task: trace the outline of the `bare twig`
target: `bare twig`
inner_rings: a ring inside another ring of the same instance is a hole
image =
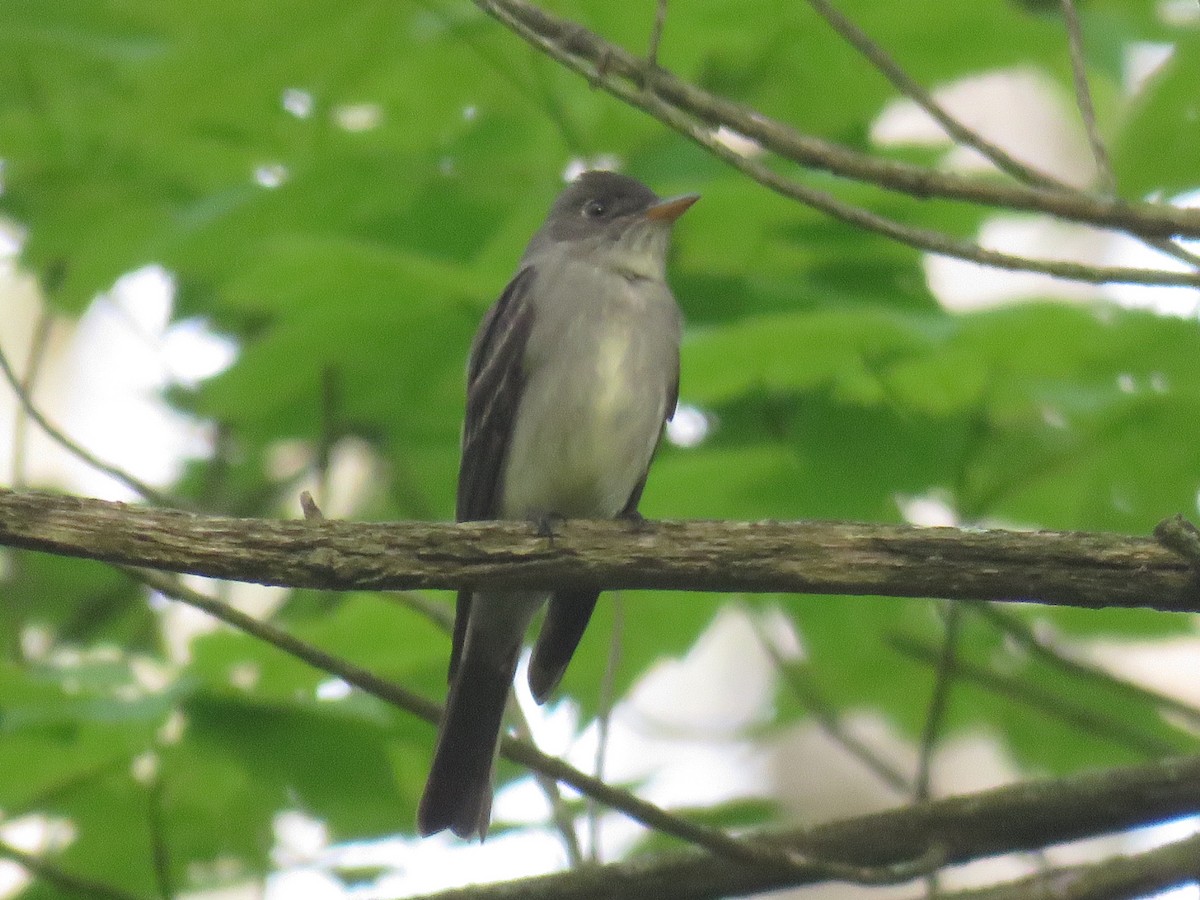
[[[990,183],[982,195],[974,190],[985,183],[866,156],[795,132],[766,117],[684,84],[659,68],[649,90],[642,86],[640,62],[578,25],[566,23],[520,0],[476,0],[477,4],[549,56],[628,103],[643,110],[765,186],[835,218],[924,251],[1011,270],[1029,271],[1090,283],[1131,283],[1153,285],[1200,285],[1200,274],[1128,267],[1094,266],[1058,260],[1038,260],[995,251],[933,230],[908,226],[845,202],[831,194],[788,179],[761,162],[736,151],[717,138],[714,123],[720,123],[799,163],[865,180],[922,197],[934,194],[978,202],[985,195],[998,202]],[[1118,228],[1137,234],[1145,220],[1141,207],[1132,220],[1113,210],[1133,210],[1135,206],[1114,200],[1101,203],[1088,195],[1009,185],[1006,190],[1018,192],[1005,198],[1011,207],[1049,212],[1058,216]],[[1200,215],[1185,215],[1186,227],[1151,230],[1153,235],[1200,232]],[[1171,218],[1193,211],[1157,206]],[[954,181],[953,191],[944,179]]]
[[[900,91],[937,122],[952,140],[976,150],[999,169],[1023,182],[1066,191],[1072,190],[1069,186],[1025,163],[1018,160],[947,112],[922,85],[914,79],[876,42],[858,26],[827,0],[806,0],[822,18]]]
[[[148,819],[155,876],[160,900],[173,900],[177,896],[171,871],[170,847],[163,815],[163,785],[161,773],[155,772],[149,785],[148,800]]]
[[[454,613],[443,604],[416,593],[407,591],[402,592],[388,592],[384,595],[399,605],[416,613],[429,621],[449,635],[453,631]]]
[[[941,843],[948,864],[1004,853],[1038,848],[1093,834],[1108,834],[1194,812],[1200,802],[1200,756],[1039,782],[1027,782],[967,796],[938,800],[777,836],[779,841],[792,841],[823,856],[854,860],[867,866],[920,855],[932,843]],[[732,865],[723,858],[688,850],[557,874],[437,893],[423,900],[621,900],[644,897],[659,900],[709,900],[825,881],[823,873],[804,878],[792,873]]]
[[[944,631],[941,652],[935,670],[935,680],[919,743],[918,767],[913,792],[914,801],[920,802],[929,799],[933,757],[948,705],[950,690],[956,670],[957,644],[960,630],[961,608],[956,602],[946,602],[943,607]]]
[[[911,794],[913,789],[912,781],[844,727],[837,712],[823,696],[807,672],[799,666],[788,662],[756,618],[753,623],[760,644],[771,659],[787,688],[813,717],[826,735],[890,787],[902,794]]]
[[[1000,609],[994,604],[972,603],[971,608],[1006,634],[1032,655],[1072,675],[1090,680],[1141,701],[1147,702],[1164,711],[1169,711],[1187,719],[1193,728],[1200,728],[1200,709],[1176,698],[1124,679],[1096,665],[1068,656],[1039,637],[1031,627],[1015,614]]]
[[[942,900],[1133,900],[1146,897],[1194,882],[1200,875],[1200,836],[1193,837],[1138,854],[1112,857],[1096,863],[1051,869],[1017,880],[977,889],[942,894]]]
[[[722,125],[759,143],[764,148],[803,165],[923,198],[934,196],[1019,210],[1043,212],[1065,219],[1152,237],[1200,236],[1200,212],[1163,204],[1127,202],[1080,193],[1012,183],[998,184],[880,158],[801,133],[758,112],[690,85],[660,68],[652,84],[656,104],[638,103],[632,94],[639,93],[645,61],[604,40],[580,24],[559,18],[525,0],[475,0],[477,5],[541,51],[627,102],[633,103],[677,129],[680,117],[713,130]],[[665,108],[676,114],[670,122],[661,114]]]
[[[41,428],[47,435],[85,463],[128,487],[141,496],[159,505],[183,505],[178,501],[116,466],[106,463],[69,437],[45,417],[34,403],[17,376],[4,352],[0,348],[0,371],[14,392],[25,414]]]
[[[299,499],[302,512],[306,521],[315,522],[320,522],[326,520],[323,513],[309,491],[305,490],[300,493]]]
[[[44,358],[53,323],[53,317],[49,309],[45,304],[41,304],[38,318],[30,345],[30,350],[23,376],[20,381],[20,394],[28,399],[32,397],[36,381]],[[29,414],[25,405],[21,404],[13,424],[12,441],[13,446],[12,459],[12,482],[14,487],[22,487],[26,484],[25,459],[27,448],[26,436]]]
[[[532,772],[535,781],[545,797],[550,808],[551,820],[561,839],[569,866],[576,868],[584,864],[584,858],[579,841],[574,818],[563,799],[556,780],[535,770]],[[536,745],[528,719],[511,691],[507,708],[515,722],[515,731],[517,736],[530,745]]]
[[[950,691],[956,672],[956,661],[960,629],[961,609],[954,601],[945,601],[941,608],[944,624],[944,632],[940,657],[935,668],[935,680],[919,742],[918,764],[913,793],[914,802],[923,802],[929,799],[934,753],[948,707]],[[927,876],[925,893],[927,900],[932,900],[938,895],[939,883],[936,872]]]
[[[654,70],[658,69],[658,54],[663,34],[667,12],[668,0],[656,0],[656,11],[649,42],[646,64],[651,78]]]
[[[1061,6],[1066,27],[1076,100],[1099,175],[1107,193],[1116,194],[1116,185],[1110,159],[1100,133],[1087,74],[1081,26],[1073,0],[1061,0]]]
[[[1120,720],[1075,703],[1039,685],[1003,674],[959,659],[952,664],[953,675],[1058,719],[1080,730],[1117,745],[1148,756],[1167,756],[1193,744],[1190,740],[1172,742],[1144,732]],[[941,664],[941,657],[936,649],[905,635],[892,635],[888,642],[900,653],[933,666]]]
[[[577,791],[617,809],[649,828],[703,848],[730,862],[788,870],[816,867],[825,872],[849,873],[851,869],[836,861],[822,862],[795,859],[788,851],[775,846],[739,840],[714,829],[689,822],[631,794],[585,774],[529,744],[506,735],[501,738],[500,753],[507,758],[555,780],[571,785]],[[166,596],[203,611],[241,631],[251,635],[402,710],[436,725],[442,714],[442,707],[361,667],[323,651],[266,622],[257,619],[229,605],[183,586],[177,579],[160,573],[126,567],[119,567],[130,576]],[[862,867],[862,877],[883,877],[884,870]]]
[[[827,0],[808,0],[811,6],[852,46],[899,90],[940,125],[951,139],[978,152],[1000,170],[1026,183],[1070,193],[1079,193],[1075,188],[1055,177],[1018,160],[952,115],[934,99],[931,93],[910,76],[881,46]],[[1164,237],[1142,238],[1148,245],[1194,267],[1200,267],[1200,257]],[[1094,112],[1091,118],[1093,147],[1099,146],[1101,153],[1096,159],[1109,186],[1109,195],[1116,194],[1107,158],[1094,127]],[[1076,68],[1077,92],[1078,80],[1083,74],[1083,70]],[[1090,111],[1091,105],[1089,92],[1086,99]],[[1076,56],[1073,42],[1073,64]],[[1086,78],[1082,87],[1087,90]]]
[[[597,745],[593,766],[593,773],[596,778],[603,780],[605,776],[604,771],[609,739],[612,712],[615,701],[615,685],[621,652],[624,623],[624,596],[618,592],[611,599],[613,614],[613,624],[603,677],[600,685],[597,720]],[[594,803],[588,803],[588,818],[590,838],[589,854],[592,862],[599,862],[601,857],[599,810]]]

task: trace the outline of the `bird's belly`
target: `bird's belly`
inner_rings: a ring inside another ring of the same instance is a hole
[[[535,518],[547,515],[587,518],[610,518],[622,511],[648,466],[664,420],[667,386],[652,375],[656,368],[647,348],[636,332],[610,331],[586,353],[536,372],[528,381],[516,419],[505,468],[503,498],[504,516],[511,518]]]

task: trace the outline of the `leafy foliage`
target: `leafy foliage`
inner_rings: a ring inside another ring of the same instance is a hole
[[[124,271],[159,262],[178,277],[177,316],[203,316],[242,346],[236,365],[174,402],[223,426],[228,444],[220,459],[191,471],[179,490],[210,510],[272,516],[283,485],[266,476],[268,453],[283,440],[364,439],[385,462],[389,476],[369,515],[383,519],[451,517],[465,352],[478,317],[505,282],[573,158],[611,154],[662,193],[697,189],[705,198],[680,225],[672,277],[688,318],[681,399],[706,411],[714,433],[697,448],[663,447],[642,504],[648,517],[900,519],[899,497],[939,492],[969,521],[1145,533],[1162,516],[1193,508],[1200,481],[1200,369],[1195,364],[1198,324],[1141,312],[1041,303],[954,317],[929,295],[917,254],[789,203],[716,163],[679,137],[552,65],[465,2],[211,0],[203,3],[0,0],[0,209],[28,229],[23,262],[41,275],[58,309],[77,312]],[[166,687],[143,687],[138,667],[163,657],[152,614],[138,588],[101,566],[23,555],[11,558],[0,622],[6,650],[0,687],[0,803],[8,813],[42,810],[71,819],[79,830],[62,866],[131,891],[154,890],[153,840],[165,841],[173,883],[191,884],[219,858],[248,873],[267,869],[272,815],[290,805],[328,821],[337,838],[364,838],[410,827],[431,730],[364,698],[318,702],[319,674],[243,636],[220,632],[200,640]],[[869,150],[867,130],[894,90],[801,3],[709,1],[672,6],[660,59],[683,77],[823,135]],[[1092,69],[1121,189],[1130,197],[1195,186],[1197,43],[1155,20],[1143,0],[1097,0],[1082,7]],[[814,675],[838,710],[874,706],[907,735],[921,731],[932,668],[896,651],[897,634],[937,646],[941,627],[928,602],[777,597],[794,615]],[[838,4],[927,85],[1009,66],[1034,66],[1071,91],[1063,28],[1049,8],[1008,2],[885,4],[857,0]],[[447,638],[426,620],[377,598],[298,596],[278,616],[302,636],[433,695],[441,690]],[[966,682],[952,704],[951,729],[989,728],[1030,768],[1060,772],[1143,754]],[[723,600],[649,593],[627,596],[619,692],[663,654],[684,652]],[[995,631],[976,622],[963,632],[961,658],[1079,698],[1079,686],[1014,653]],[[644,45],[653,6],[574,0],[567,13],[630,48]],[[1132,102],[1119,95],[1120,48],[1133,39],[1178,40],[1176,55]],[[603,603],[563,688],[594,712],[613,610]],[[1037,611],[1073,634],[1161,632],[1188,626],[1180,617]],[[893,214],[966,237],[985,213],[905,202],[846,187]],[[1127,699],[1083,698],[1095,714],[1118,718],[1173,749],[1187,742],[1155,714]],[[32,665],[16,649],[31,624],[83,654],[67,665]],[[134,777],[136,759],[158,753],[154,784]],[[768,820],[773,806],[739,807],[737,822]],[[779,703],[780,721],[804,714],[795,703]],[[174,715],[183,715],[182,738],[165,738]],[[29,896],[57,896],[42,883]]]

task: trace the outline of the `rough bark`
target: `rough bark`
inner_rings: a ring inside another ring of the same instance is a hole
[[[340,521],[281,521],[207,516],[35,492],[0,491],[0,545],[224,579],[320,589],[455,589],[485,584],[495,588],[536,587],[625,589],[664,588],[695,591],[845,594],[1034,602],[1083,607],[1139,607],[1192,612],[1200,610],[1200,580],[1187,558],[1151,539],[1098,533],[990,531],[834,522],[625,522],[573,521],[555,527],[551,537],[524,523],[356,523]]]

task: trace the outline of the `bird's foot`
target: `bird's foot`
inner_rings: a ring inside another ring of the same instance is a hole
[[[534,526],[539,537],[545,538],[553,545],[556,527],[560,526],[567,521],[566,517],[557,513],[542,513],[532,518],[531,522]]]
[[[630,530],[636,534],[646,533],[652,530],[653,526],[652,522],[643,516],[637,509],[627,512],[623,512],[618,516],[619,520],[627,522],[630,526]]]

